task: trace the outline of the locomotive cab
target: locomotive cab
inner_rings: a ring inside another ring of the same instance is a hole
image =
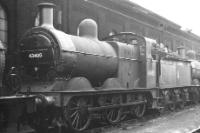
[[[156,65],[156,61],[152,56],[152,47],[153,43],[156,43],[156,41],[152,39],[142,37],[134,33],[130,32],[122,32],[118,34],[117,34],[104,38],[104,40],[109,41],[120,42],[123,44],[118,45],[118,55],[120,58],[124,58],[127,60],[125,61],[119,60],[118,75],[119,78],[123,87],[130,89],[137,87],[137,88],[152,87],[156,87],[156,85],[158,81],[156,81],[157,76]]]

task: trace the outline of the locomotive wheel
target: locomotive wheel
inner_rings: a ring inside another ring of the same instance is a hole
[[[132,110],[133,114],[138,118],[140,118],[144,115],[146,108],[146,104],[144,103],[140,104],[139,104],[132,108],[134,109]],[[138,95],[138,100],[141,101],[146,101],[143,95]]]
[[[175,98],[174,94],[172,93],[174,92],[165,91],[164,95],[165,99],[166,106],[168,110],[173,111],[176,109]]]
[[[134,111],[134,115],[138,118],[141,118],[144,114],[146,109],[146,105],[144,104],[138,104],[140,105],[136,105],[133,111]]]
[[[121,112],[120,121],[121,121],[125,120],[127,117],[128,116],[126,112],[125,108],[122,108],[120,114]]]
[[[178,105],[179,108],[182,109],[185,107],[185,102],[183,101],[181,101]]]
[[[176,106],[174,102],[172,100],[173,103],[168,104],[167,106],[170,111],[174,111],[176,108]]]
[[[192,100],[194,104],[198,104],[199,100],[199,96],[198,98],[199,95],[195,93],[193,93],[192,96]]]
[[[72,130],[78,132],[80,132],[86,129],[90,124],[91,118],[87,108],[88,108],[89,103],[88,105],[88,99],[84,98],[79,98],[75,99],[71,99],[68,104],[64,109],[64,117],[67,122]]]
[[[186,95],[185,97],[184,92],[182,92],[181,95],[181,101],[182,99],[181,103],[180,101],[178,105],[180,109],[183,109],[185,107],[186,101]]]
[[[199,94],[196,88],[192,90],[191,95],[191,99],[194,104],[198,104],[199,100]]]
[[[115,109],[110,109],[106,111],[106,117],[107,121],[111,124],[115,124],[119,122],[121,119],[122,112],[122,108],[117,108]]]
[[[106,120],[111,124],[115,124],[119,122],[120,121],[123,114],[123,109],[121,108],[114,108],[106,110],[106,115],[105,113],[106,117]],[[111,99],[111,103],[109,104],[114,105],[122,103],[121,102],[121,96],[117,95],[115,97],[114,95]]]

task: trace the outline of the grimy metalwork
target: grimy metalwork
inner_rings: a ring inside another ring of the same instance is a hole
[[[93,120],[107,121],[110,125],[120,122],[127,114],[141,118],[147,109],[156,109],[160,111],[164,109],[174,110],[176,108],[183,108],[189,102],[198,103],[200,94],[199,80],[200,78],[200,62],[194,59],[195,52],[191,50],[187,51],[183,47],[179,47],[177,53],[170,53],[168,49],[154,40],[129,32],[124,32],[107,37],[102,41],[98,40],[98,26],[95,21],[89,18],[84,19],[79,25],[77,29],[77,36],[67,34],[54,28],[53,23],[53,9],[54,5],[50,3],[39,3],[40,19],[40,25],[27,31],[21,39],[19,55],[20,61],[20,65],[12,67],[7,77],[7,82],[9,82],[9,87],[18,92],[18,96],[13,97],[28,99],[20,105],[19,125],[25,121],[34,129],[39,132],[45,131],[50,127],[56,127],[69,128],[73,131],[80,132],[86,130]]]

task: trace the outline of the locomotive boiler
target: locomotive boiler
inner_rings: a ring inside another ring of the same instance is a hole
[[[17,74],[21,84],[18,89],[22,93],[28,92],[36,96],[35,103],[37,106],[37,111],[33,114],[34,116],[30,122],[33,127],[37,129],[44,129],[54,125],[55,126],[61,125],[67,127],[75,131],[83,131],[89,126],[92,119],[99,119],[104,120],[111,124],[116,123],[123,119],[128,114],[132,114],[132,116],[141,117],[144,115],[146,109],[162,109],[166,107],[172,110],[176,107],[183,107],[187,101],[198,101],[197,99],[199,92],[198,86],[191,86],[191,70],[190,61],[180,56],[175,57],[152,47],[157,41],[143,37],[133,33],[122,33],[108,37],[103,41],[98,41],[98,27],[95,21],[91,19],[85,19],[79,24],[77,32],[79,36],[70,35],[58,30],[53,27],[53,5],[49,3],[43,3],[39,5],[40,19],[40,25],[31,29],[24,34],[19,44],[19,49],[20,61]],[[187,76],[182,76],[187,73]]]
[[[68,35],[64,33],[53,28],[53,22],[45,21],[46,18],[44,18],[41,26],[33,29],[25,35],[24,39],[20,43],[20,48],[23,66],[26,72],[34,77],[35,76],[43,77],[45,81],[46,80],[50,80],[58,75],[60,76],[73,78],[74,77],[81,76],[86,78],[91,81],[91,83],[97,86],[99,82],[103,82],[106,79],[115,75],[117,70],[117,54],[113,48],[113,47],[104,42],[99,42],[97,38],[97,26],[95,22],[90,20],[85,21],[79,25],[79,35],[80,37]],[[41,14],[45,17],[49,17],[44,14]],[[33,75],[37,73],[39,75]]]

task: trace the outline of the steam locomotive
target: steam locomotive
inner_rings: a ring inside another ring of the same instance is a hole
[[[10,82],[13,88],[23,94],[28,92],[36,97],[35,102],[37,108],[35,112],[31,114],[30,121],[30,125],[36,129],[45,129],[51,126],[60,126],[68,127],[77,132],[85,130],[90,125],[91,120],[98,119],[104,120],[109,123],[114,124],[122,120],[128,114],[138,117],[142,117],[147,109],[156,109],[161,110],[165,108],[172,110],[178,107],[183,108],[186,103],[190,101],[195,103],[199,102],[199,96],[200,90],[198,82],[200,78],[198,61],[189,59],[185,57],[185,51],[182,47],[177,50],[180,55],[170,54],[163,50],[158,48],[155,40],[143,37],[133,33],[121,33],[107,37],[104,41],[98,41],[98,28],[96,22],[91,19],[85,19],[79,24],[77,32],[79,36],[70,35],[58,30],[53,27],[53,9],[54,5],[50,3],[39,4],[40,18],[40,25],[31,29],[24,34],[19,44],[19,55],[20,61],[17,71],[11,70],[10,75],[15,75],[17,83]],[[195,81],[195,86],[192,81]]]

